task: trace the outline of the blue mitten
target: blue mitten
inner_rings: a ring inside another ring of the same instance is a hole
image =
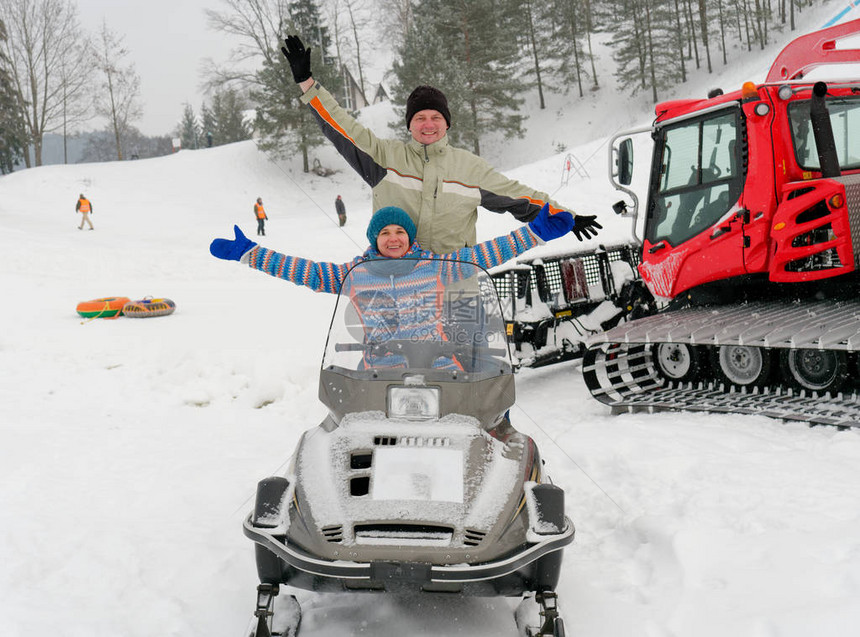
[[[243,255],[257,245],[257,244],[249,240],[242,232],[237,225],[234,225],[235,240],[217,238],[210,245],[210,253],[219,259],[239,261]]]
[[[574,226],[574,217],[569,212],[562,210],[554,214],[549,214],[549,204],[545,204],[534,219],[528,223],[529,227],[535,235],[544,241],[550,241],[566,234],[572,230]]]

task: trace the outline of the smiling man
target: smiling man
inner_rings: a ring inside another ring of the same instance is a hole
[[[448,107],[447,100],[442,92],[430,86],[419,86],[411,94],[407,100],[406,121],[407,127],[415,141],[423,145],[429,145],[439,141],[445,137],[450,126],[451,117]]]
[[[433,86],[418,86],[406,101],[406,126],[413,138],[408,142],[379,138],[359,123],[312,77],[310,67],[310,48],[305,48],[298,36],[287,36],[282,51],[290,64],[294,79],[304,93],[300,99],[312,109],[323,132],[345,159],[372,188],[374,210],[389,206],[397,206],[405,210],[416,223],[418,240],[422,247],[440,255],[476,244],[477,206],[499,213],[509,213],[522,222],[532,221],[544,205],[548,203],[550,215],[567,210],[543,194],[499,173],[480,157],[450,145],[447,132],[451,125],[451,115],[445,95]],[[574,215],[573,232],[580,241],[595,236],[601,226],[594,215],[578,215]]]

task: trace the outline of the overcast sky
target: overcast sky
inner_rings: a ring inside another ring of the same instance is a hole
[[[230,51],[235,45],[223,35],[208,28],[204,8],[221,9],[221,3],[215,0],[76,0],[83,29],[94,37],[104,19],[112,31],[125,37],[125,43],[130,53],[129,57],[141,79],[141,94],[144,112],[141,120],[135,124],[146,135],[169,135],[180,121],[185,103],[190,103],[198,116],[204,96],[200,88],[201,82],[200,69],[204,58],[211,58],[220,63],[226,60]],[[104,122],[93,120],[92,128],[101,128]]]

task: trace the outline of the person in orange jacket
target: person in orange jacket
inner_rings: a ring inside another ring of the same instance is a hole
[[[264,209],[262,199],[258,197],[254,205],[254,213],[257,220],[257,236],[265,236],[265,222],[268,218]]]
[[[81,214],[83,218],[78,230],[82,230],[85,223],[89,225],[89,229],[92,230],[94,229],[93,223],[88,216],[93,213],[93,207],[90,201],[81,193],[76,205],[76,211]]]

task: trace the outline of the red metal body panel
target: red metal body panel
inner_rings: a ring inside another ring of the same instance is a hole
[[[661,223],[659,217],[651,218],[666,166],[656,164],[667,160],[655,153],[642,262],[638,269],[653,294],[671,299],[696,286],[749,274],[764,274],[772,282],[805,282],[840,276],[855,270],[855,255],[844,184],[823,178],[819,170],[804,170],[796,159],[788,108],[791,103],[810,100],[812,84],[794,81],[787,99],[779,98],[779,84],[767,83],[757,86],[758,99],[743,96],[740,90],[707,99],[685,99],[662,102],[655,107],[658,139],[666,128],[721,112],[719,107],[740,104],[743,122],[738,140],[743,146],[744,178],[739,197],[726,215],[691,238],[683,236],[676,246],[658,235],[654,241],[648,240],[648,225]],[[837,39],[860,32],[860,19],[796,39],[776,58],[767,81],[802,77],[810,68],[825,64],[852,62],[860,64],[860,49],[836,49]],[[827,252],[838,254],[837,267],[804,267],[802,259]],[[844,81],[828,86],[828,99],[858,95],[860,80],[848,87]],[[684,210],[682,196],[673,199],[672,213],[677,216],[694,215],[694,209]],[[843,206],[834,208],[830,202],[833,195],[840,195]],[[819,231],[814,241],[808,233]]]
[[[655,112],[657,125],[667,120],[674,119],[699,112],[706,108],[718,107],[720,105],[740,100],[742,91],[738,90],[708,99],[684,99],[667,101],[659,103],[655,106]]]
[[[777,282],[796,282],[820,280],[854,271],[854,259],[852,249],[851,232],[844,204],[836,210],[826,203],[829,214],[807,222],[798,221],[798,215],[802,214],[820,202],[826,202],[836,195],[840,195],[845,202],[845,190],[843,184],[827,179],[789,184],[783,190],[781,198],[783,202],[773,220],[773,261],[770,271],[770,280]],[[843,267],[836,270],[822,270],[799,272],[790,272],[785,268],[789,263],[832,248],[836,249]],[[834,236],[832,240],[812,245],[792,245],[799,237],[827,224],[831,225]],[[789,195],[796,192],[803,192],[789,200]]]
[[[818,66],[846,63],[857,63],[859,51],[850,49],[837,50],[837,40],[860,32],[860,18],[796,38],[783,49],[772,64],[765,81],[769,83],[802,78],[810,70]]]
[[[647,256],[639,266],[639,271],[648,288],[657,296],[672,298],[686,290],[703,284],[744,274],[743,261],[742,234],[739,230],[740,224],[734,224],[738,231],[722,235],[712,240],[710,231],[705,232],[676,248],[668,247],[651,254],[650,250],[656,246],[645,240],[644,252]]]
[[[778,204],[775,187],[775,166],[777,159],[774,154],[771,132],[778,114],[772,97],[767,91],[759,90],[760,100],[770,106],[769,112],[764,116],[756,115],[754,109],[759,102],[747,102],[742,107],[747,125],[748,169],[741,200],[742,207],[748,212],[744,230],[746,245],[744,259],[746,273],[751,274],[767,272],[769,265],[769,236],[772,219]]]

